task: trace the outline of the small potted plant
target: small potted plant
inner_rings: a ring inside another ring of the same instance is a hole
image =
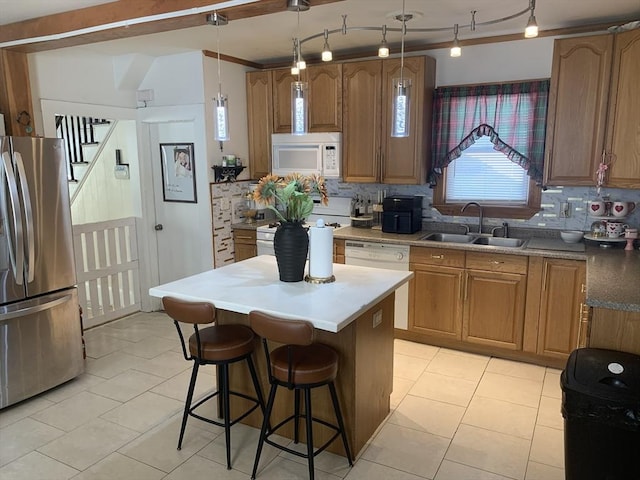
[[[254,192],[254,200],[259,203],[274,211],[280,223],[274,236],[274,249],[279,271],[280,281],[294,282],[303,280],[309,242],[307,232],[303,225],[304,221],[313,212],[313,197],[318,196],[323,205],[328,204],[328,197],[324,177],[316,175],[304,176],[294,172],[283,179],[275,175],[267,175],[260,180]]]

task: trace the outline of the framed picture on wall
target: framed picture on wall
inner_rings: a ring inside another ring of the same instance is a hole
[[[163,190],[163,198],[165,202],[174,202],[197,203],[195,162],[193,155],[194,143],[160,143]]]

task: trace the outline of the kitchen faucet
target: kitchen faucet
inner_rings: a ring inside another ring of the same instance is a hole
[[[479,217],[478,234],[482,234],[483,213],[483,210],[480,204],[476,202],[469,202],[462,207],[460,212],[463,213],[468,206],[473,205],[477,206],[479,210]]]

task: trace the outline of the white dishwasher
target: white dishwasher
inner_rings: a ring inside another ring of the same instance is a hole
[[[400,271],[409,271],[409,257],[410,247],[406,245],[388,244],[357,241],[350,240],[345,242],[345,264],[359,266],[386,269]],[[394,324],[395,328],[408,330],[408,283],[404,284],[395,291],[395,301]]]

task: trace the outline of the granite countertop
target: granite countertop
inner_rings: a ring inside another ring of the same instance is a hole
[[[489,252],[525,256],[541,256],[552,258],[575,260],[583,260],[587,262],[587,287],[586,302],[588,306],[627,311],[640,311],[640,250],[626,251],[620,248],[604,249],[586,244],[583,252],[562,250],[569,248],[575,248],[576,244],[565,244],[561,239],[550,236],[535,237],[535,243],[529,237],[522,248],[510,248],[494,246],[436,242],[421,239],[434,230],[427,229],[411,234],[398,234],[384,233],[378,229],[366,229],[350,227],[342,227],[334,231],[334,238],[348,240],[403,244],[407,245],[481,252]],[[531,248],[528,244],[540,246],[544,248]],[[526,238],[520,234],[519,238]],[[439,229],[434,231],[444,231]]]
[[[172,296],[189,301],[202,301],[214,303],[218,308],[244,314],[257,310],[286,318],[310,320],[316,328],[334,333],[339,331],[412,277],[414,273],[407,271],[393,271],[348,265],[334,264],[333,269],[336,280],[332,283],[316,284],[303,281],[290,283],[279,281],[275,256],[262,255],[149,289],[149,294],[154,297]]]
[[[480,245],[465,243],[439,242],[421,239],[430,233],[443,230],[424,230],[410,234],[403,234],[385,233],[378,229],[370,229],[350,227],[344,227],[334,230],[334,238],[338,239],[362,241],[369,241],[381,243],[391,243],[436,248],[441,248],[470,251],[528,256],[542,256],[556,258],[579,260],[586,260],[586,255],[584,251],[575,251],[575,244],[567,244],[558,238],[544,238],[544,248],[528,248],[529,238],[521,248]]]
[[[640,312],[640,251],[635,250],[629,251],[618,249],[607,250],[594,247],[587,250],[587,306],[619,310]]]
[[[231,227],[232,230],[256,230],[260,226],[273,222],[275,220],[272,219],[268,220],[259,220],[255,222],[251,223],[241,222],[232,224]]]

